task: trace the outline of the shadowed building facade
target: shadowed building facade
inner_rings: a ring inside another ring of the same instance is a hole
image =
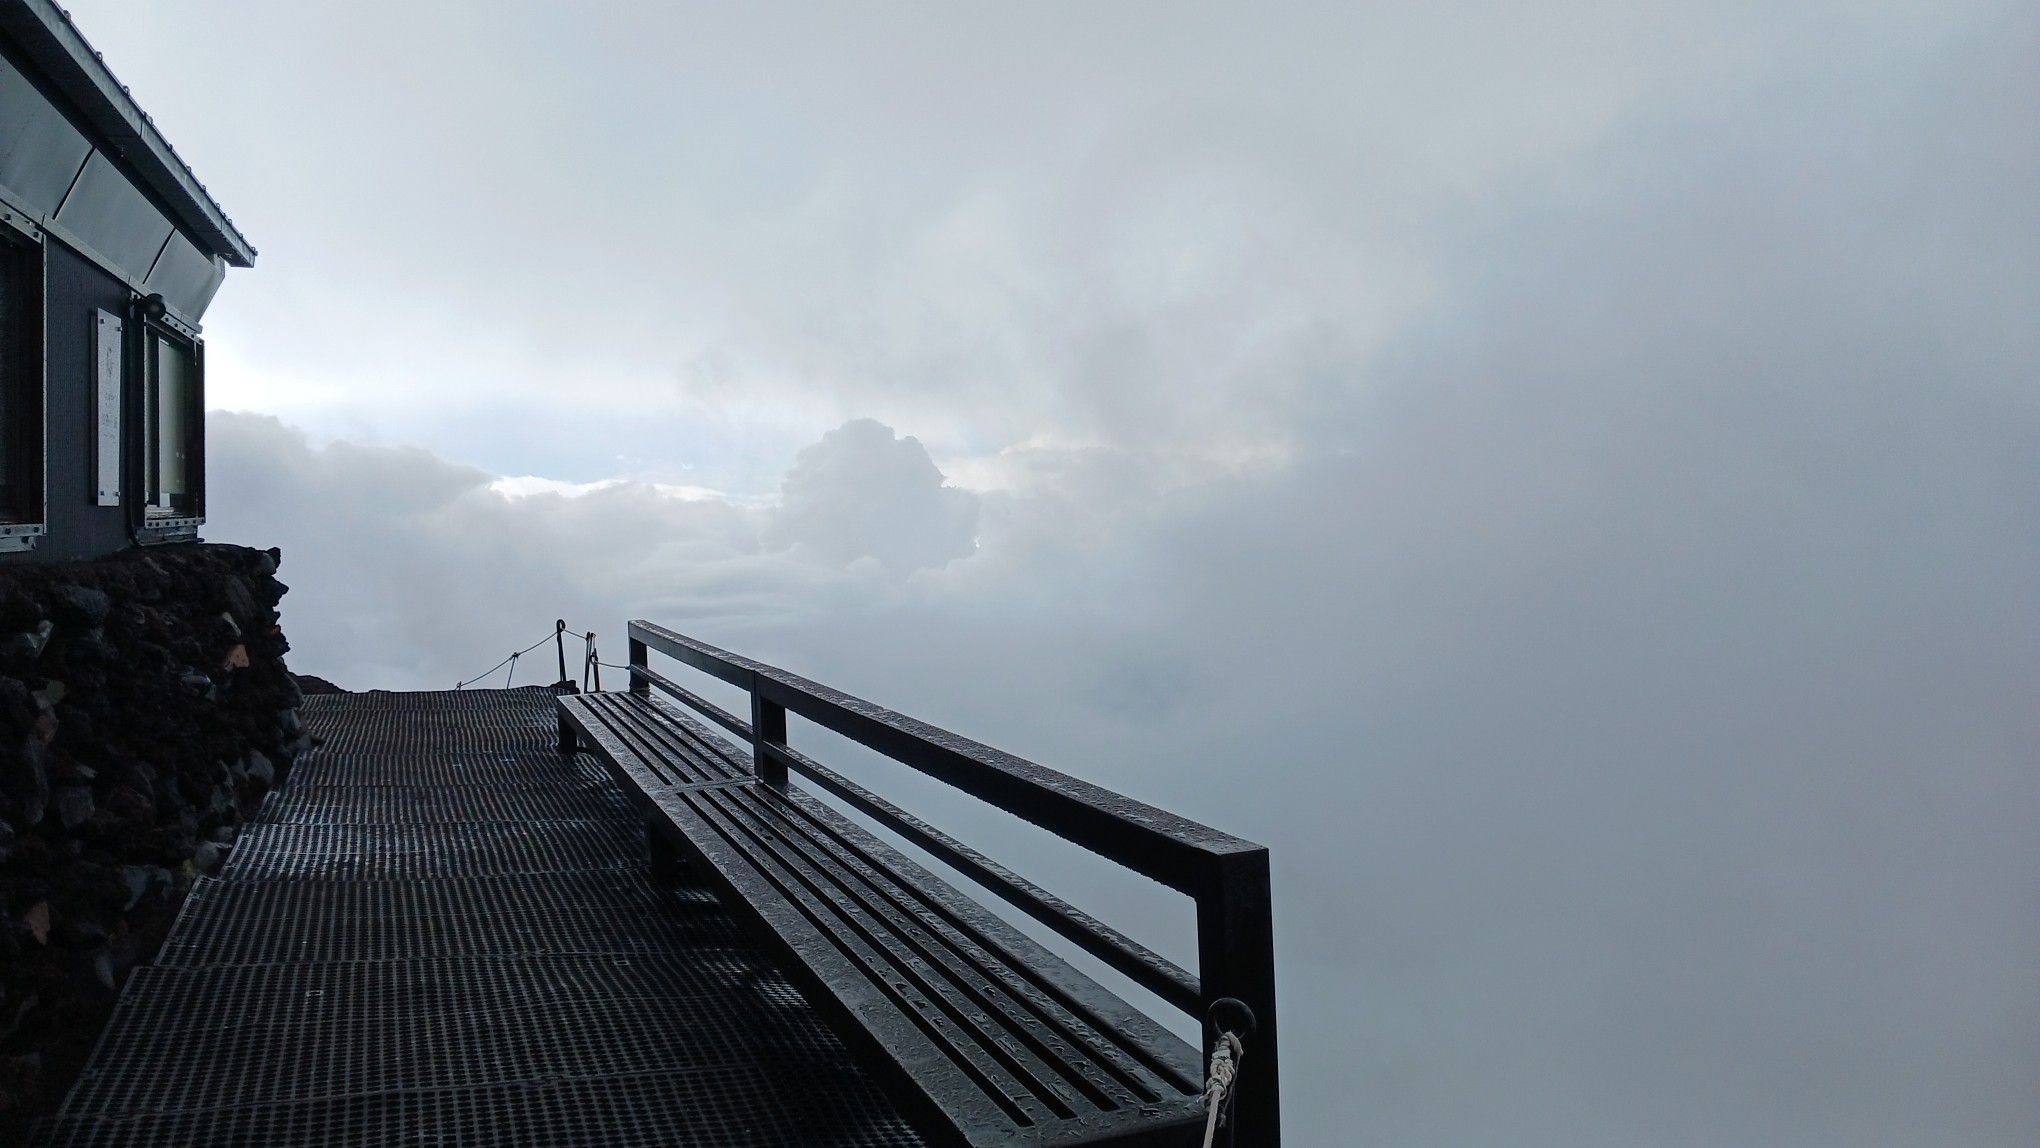
[[[0,561],[71,560],[147,544],[194,539],[205,517],[204,348],[200,321],[230,266],[251,266],[256,253],[62,11],[47,0],[0,0]]]

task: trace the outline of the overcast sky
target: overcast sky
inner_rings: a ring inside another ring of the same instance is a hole
[[[262,252],[208,314],[212,538],[283,547],[293,667],[354,687],[445,688],[567,618],[620,661],[622,620],[646,615],[1267,843],[1275,855],[1291,1143],[1468,1146],[2006,1146],[2040,1138],[2040,15],[2022,3],[857,4],[72,3],[77,21]],[[1186,907],[985,822],[1044,878],[1187,960]]]

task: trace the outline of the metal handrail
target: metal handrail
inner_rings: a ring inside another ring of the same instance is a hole
[[[1202,1020],[1223,999],[1244,1002],[1257,1022],[1233,1117],[1245,1143],[1279,1144],[1279,1110],[1269,858],[1266,848],[752,659],[743,657],[646,621],[632,620],[628,626],[630,691],[646,696],[654,687],[749,743],[758,779],[783,791],[795,771],[1056,931],[1172,1005]],[[787,745],[787,715],[790,711],[1193,898],[1197,910],[1198,960],[1195,976]],[[729,713],[649,667],[653,650],[748,692],[750,721]],[[1204,1055],[1212,1053],[1217,1036],[1207,1027]]]
[[[1199,986],[1196,976],[944,833],[808,757],[786,747],[767,744],[767,752],[833,794],[1041,922],[1155,994],[1193,1016],[1200,1011]]]

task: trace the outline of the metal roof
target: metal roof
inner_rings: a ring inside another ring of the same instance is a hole
[[[0,29],[88,121],[89,125],[130,165],[194,239],[234,266],[251,267],[257,252],[201,184],[70,19],[69,13],[48,0],[0,0]]]

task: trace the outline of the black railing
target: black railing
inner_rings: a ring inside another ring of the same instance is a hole
[[[1279,1144],[1278,1070],[1269,859],[1262,847],[762,663],[716,648],[650,622],[631,621],[628,631],[631,692],[645,694],[655,687],[750,744],[757,776],[782,790],[795,772],[951,867],[1169,1003],[1205,1023],[1205,1057],[1214,1049],[1213,1006],[1227,997],[1246,1004],[1254,1020],[1233,1103],[1234,1136],[1240,1144]],[[1198,957],[1194,975],[787,745],[787,715],[790,711],[1193,898],[1197,921]],[[648,653],[655,650],[749,693],[750,720],[729,713],[649,667]]]

